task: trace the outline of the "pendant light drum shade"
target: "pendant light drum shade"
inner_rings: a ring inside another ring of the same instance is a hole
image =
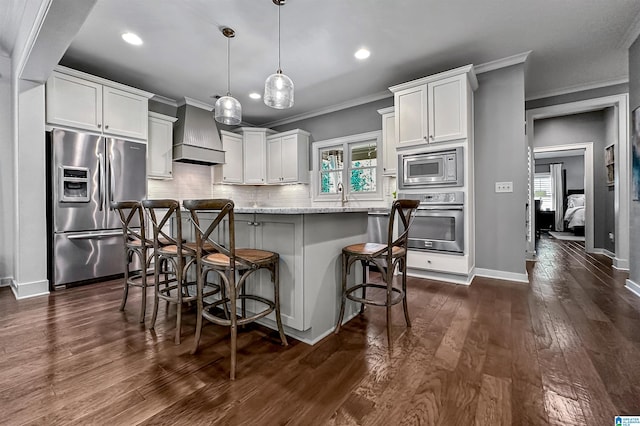
[[[235,125],[240,124],[242,117],[242,111],[240,102],[231,96],[223,96],[218,99],[215,104],[215,113],[214,117],[216,121],[228,125]]]
[[[277,72],[269,76],[265,81],[264,102],[266,105],[276,109],[284,109],[291,108],[294,103],[294,86],[293,81],[279,70]]]
[[[240,102],[231,96],[230,91],[230,46],[229,48],[230,41],[235,35],[235,31],[230,28],[226,27],[221,30],[223,35],[227,38],[227,75],[228,79],[227,84],[227,92],[226,96],[221,97],[216,101],[214,109],[214,119],[218,122],[228,125],[237,125],[241,123],[242,117],[242,111]]]
[[[265,88],[263,100],[267,106],[277,109],[284,109],[291,108],[294,103],[294,85],[292,80],[282,72],[280,61],[281,40],[280,31],[280,9],[284,4],[286,0],[272,0],[275,5],[278,6],[278,68],[276,72],[268,77],[265,82]]]

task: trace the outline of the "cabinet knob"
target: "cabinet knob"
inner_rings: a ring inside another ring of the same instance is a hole
[[[435,136],[431,135],[428,137],[432,140],[435,138],[433,137]]]
[[[109,125],[105,125],[105,129],[108,129],[109,127]]]
[[[427,136],[424,136],[423,139],[426,140],[427,140]]]
[[[99,122],[97,125],[98,128],[101,128],[102,126]]]

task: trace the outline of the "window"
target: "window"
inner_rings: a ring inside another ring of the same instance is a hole
[[[367,133],[317,142],[313,144],[314,184],[314,201],[339,201],[342,195],[338,189],[341,184],[348,199],[361,200],[376,200],[383,199],[379,183],[381,176],[378,159],[381,145],[380,131]]]
[[[534,198],[537,200],[541,200],[540,210],[554,210],[554,198],[552,181],[550,173],[536,173],[534,177]]]

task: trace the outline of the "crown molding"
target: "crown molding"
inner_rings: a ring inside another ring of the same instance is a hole
[[[395,111],[395,106],[390,106],[390,107],[379,109],[376,111],[381,115],[389,113],[394,113]]]
[[[532,52],[531,50],[503,58],[488,62],[478,65],[474,66],[475,72],[477,74],[488,72],[518,64],[525,63]]]
[[[159,95],[154,95],[150,100],[154,101],[170,106],[174,107],[178,107],[178,102],[175,100]]]
[[[615,85],[628,83],[629,79],[627,77],[613,80],[607,80],[585,84],[570,86],[564,88],[543,92],[535,93],[525,98],[525,101],[529,101],[567,94],[600,88]]]
[[[80,71],[60,65],[56,65],[54,70],[61,73],[89,81],[106,86],[118,89],[139,95],[150,99],[155,96],[155,94],[130,86],[117,82],[100,77]]]
[[[261,126],[265,127],[273,127],[319,116],[357,106],[388,98],[394,95],[388,91],[381,92],[359,98],[345,102],[322,108],[312,111],[292,116],[287,118],[266,123]]]
[[[617,46],[619,48],[629,49],[634,42],[640,35],[640,11],[636,16],[634,20],[628,28],[620,41]]]
[[[177,107],[182,106],[186,104],[192,106],[210,111],[214,110],[214,106],[210,104],[191,98],[188,97],[184,97],[184,99],[178,102]]]

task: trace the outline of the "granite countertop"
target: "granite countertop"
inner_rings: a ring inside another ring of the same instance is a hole
[[[323,207],[319,206],[297,207],[239,207],[235,206],[234,212],[240,214],[244,213],[249,214],[311,214],[334,213],[367,212],[372,209],[365,207]]]

